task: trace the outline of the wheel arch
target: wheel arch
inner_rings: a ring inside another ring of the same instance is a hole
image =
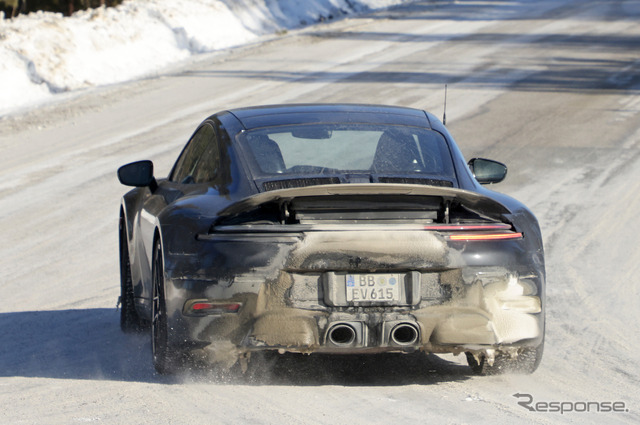
[[[166,295],[166,272],[165,274],[166,265],[165,244],[163,243],[163,239],[161,230],[158,226],[154,230],[153,242],[152,247],[153,247],[152,264],[152,276],[153,274],[153,269],[156,265],[155,257],[156,253],[156,244],[159,243],[160,245],[160,252],[162,256],[162,260],[163,268],[162,272],[163,278],[163,289]]]

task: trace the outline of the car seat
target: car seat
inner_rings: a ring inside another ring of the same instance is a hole
[[[409,173],[422,171],[423,167],[422,161],[415,141],[412,136],[396,130],[386,130],[381,136],[378,143],[371,168],[372,171],[378,173]]]
[[[277,143],[265,135],[254,135],[246,137],[254,157],[262,172],[268,174],[280,174],[284,172],[286,168],[281,151]]]

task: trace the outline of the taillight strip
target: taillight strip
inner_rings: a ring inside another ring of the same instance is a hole
[[[454,241],[479,241],[500,240],[522,239],[523,233],[517,232],[515,233],[499,233],[477,234],[459,234],[449,235],[447,239]]]
[[[513,227],[508,224],[499,223],[501,224],[491,224],[469,225],[460,224],[456,225],[430,225],[424,226],[424,230],[447,231],[458,231],[481,230],[509,230]]]

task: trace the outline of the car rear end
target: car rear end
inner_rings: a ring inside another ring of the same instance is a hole
[[[183,325],[189,329],[189,336],[215,362],[226,361],[255,350],[274,350],[294,352],[361,353],[404,351],[488,353],[539,345],[543,334],[544,267],[541,250],[536,249],[535,228],[525,230],[506,220],[507,211],[498,203],[464,190],[410,185],[366,184],[358,185],[330,185],[281,190],[255,196],[254,201],[234,206],[205,233],[198,236],[198,242],[212,260],[202,264],[195,277],[173,270],[188,301],[183,305]]]

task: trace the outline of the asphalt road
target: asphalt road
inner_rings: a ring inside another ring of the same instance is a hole
[[[168,71],[164,76],[65,96],[50,104],[0,121],[0,424],[132,423],[277,423],[281,424],[460,423],[639,423],[640,415],[638,352],[640,348],[640,250],[638,246],[640,193],[640,1],[634,0],[420,1],[404,7],[289,33],[244,48],[204,56]],[[223,108],[287,102],[347,102],[391,104],[423,108],[442,115],[445,83],[448,87],[447,125],[467,157],[482,156],[505,162],[510,167],[507,180],[494,188],[522,200],[538,215],[544,235],[548,271],[546,351],[540,369],[531,376],[473,377],[460,356],[384,356],[373,358],[284,357],[269,369],[244,378],[215,376],[204,371],[166,378],[153,373],[148,335],[125,335],[120,332],[116,302],[118,296],[117,227],[119,197],[127,190],[119,185],[114,172],[119,165],[139,159],[153,159],[158,175],[165,175],[196,125],[206,116]],[[528,394],[536,411],[524,408],[513,394]],[[605,411],[615,401],[621,412]],[[565,412],[550,411],[556,402]]]

